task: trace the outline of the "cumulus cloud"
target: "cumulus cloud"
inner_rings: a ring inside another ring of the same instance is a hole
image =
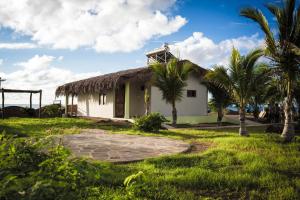
[[[67,82],[69,82],[93,76],[100,75],[100,72],[90,73],[79,73],[77,74],[69,70],[60,68],[53,66],[53,62],[60,59],[55,57],[47,55],[36,55],[25,62],[21,62],[14,64],[20,68],[12,73],[0,73],[0,77],[7,79],[3,84],[3,88],[20,89],[29,89],[36,90],[43,89],[43,104],[47,104],[52,103],[55,98],[55,91],[56,87]],[[26,98],[22,95],[11,95],[9,94],[6,99],[7,104],[21,104],[28,103],[28,97]]]
[[[250,37],[246,36],[224,40],[217,43],[200,32],[194,32],[193,35],[182,41],[178,42],[173,45],[170,45],[171,50],[176,56],[179,52],[181,58],[190,60],[204,67],[210,67],[216,64],[221,64],[226,65],[230,56],[233,47],[238,48],[243,54],[255,48],[264,46],[264,40],[260,38],[258,34],[255,34]]]
[[[32,43],[0,43],[0,49],[30,49],[37,48],[37,45]]]
[[[55,48],[59,48],[76,49],[80,47],[92,47],[98,52],[129,52],[140,48],[149,40],[154,37],[167,35],[177,31],[186,23],[186,19],[180,16],[170,16],[168,11],[176,2],[176,0],[149,0],[145,1],[137,0],[53,0],[49,1],[33,0],[10,0],[10,2],[0,1],[0,25],[4,26],[31,37],[31,39],[41,45],[46,45]]]

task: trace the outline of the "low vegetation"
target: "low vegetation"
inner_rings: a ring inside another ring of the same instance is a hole
[[[284,144],[278,134],[265,134],[262,128],[251,128],[251,137],[239,137],[236,129],[223,129],[219,131],[208,131],[180,129],[171,131],[163,130],[156,133],[141,132],[126,126],[107,123],[98,123],[94,121],[81,119],[15,119],[2,120],[0,127],[6,130],[6,139],[1,138],[0,171],[0,199],[48,199],[55,192],[57,199],[159,199],[273,199],[300,199],[300,141],[297,135],[292,143]],[[205,151],[148,159],[140,162],[118,165],[69,157],[69,152],[60,146],[47,145],[47,135],[79,133],[81,128],[104,128],[112,133],[152,135],[184,140],[193,143],[210,145]],[[27,137],[17,137],[16,132]]]
[[[136,119],[135,118],[134,127],[137,130],[148,132],[158,132],[160,128],[161,130],[162,124],[163,122],[167,122],[167,120],[165,117],[158,113],[153,113],[146,115]]]

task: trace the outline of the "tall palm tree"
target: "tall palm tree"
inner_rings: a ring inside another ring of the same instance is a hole
[[[233,99],[239,104],[240,126],[239,132],[241,136],[247,136],[248,134],[245,124],[245,107],[249,102],[249,100],[253,93],[253,86],[255,82],[254,76],[257,65],[256,66],[257,61],[263,54],[262,50],[258,49],[252,51],[245,56],[241,56],[237,49],[233,48],[228,69],[222,66],[215,67],[212,71],[209,71],[206,77],[211,81],[227,90],[231,95]]]
[[[297,81],[296,86],[294,90],[294,95],[297,105],[298,111],[297,109],[298,114],[297,112],[298,116],[298,120],[300,123],[300,79],[298,80]]]
[[[277,33],[276,35],[272,32],[268,22],[261,10],[253,8],[245,8],[241,10],[240,14],[258,23],[265,35],[265,40],[266,46],[265,55],[270,58],[278,75],[282,77],[286,86],[286,95],[284,111],[285,113],[285,121],[282,136],[286,142],[293,140],[294,134],[294,127],[292,119],[292,112],[291,112],[293,97],[292,97],[294,85],[296,80],[299,75],[299,54],[300,32],[300,5],[296,10],[295,0],[286,0],[281,8],[273,4],[267,4],[266,7],[272,14],[277,23]]]
[[[177,117],[176,102],[181,100],[183,93],[184,89],[187,85],[186,81],[187,81],[189,73],[194,69],[188,62],[181,63],[177,58],[171,58],[167,64],[157,63],[150,65],[153,71],[153,81],[155,86],[162,92],[162,96],[166,103],[171,104],[172,108],[172,123],[175,127],[177,122]]]
[[[224,115],[224,109],[232,103],[230,96],[230,95],[224,88],[212,81],[210,81],[208,77],[205,77],[203,82],[206,86],[208,90],[212,95],[211,101],[210,101],[217,111],[217,122],[219,126],[222,124],[222,120]]]

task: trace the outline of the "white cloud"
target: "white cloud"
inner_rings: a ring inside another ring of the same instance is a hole
[[[233,47],[237,48],[243,53],[245,53],[252,49],[263,46],[264,40],[260,38],[257,33],[249,37],[246,36],[224,40],[218,43],[214,42],[213,40],[209,38],[204,36],[202,32],[194,32],[193,35],[184,40],[180,42],[175,43],[174,45],[170,45],[171,50],[176,56],[179,52],[181,58],[190,60],[204,67],[210,67],[216,64],[221,64],[226,65],[230,56]]]
[[[63,56],[59,56],[57,59],[59,60],[57,61],[61,61],[65,58]]]
[[[43,89],[43,104],[47,104],[52,103],[55,97],[55,91],[56,87],[65,83],[93,76],[99,75],[101,72],[89,73],[79,73],[77,74],[68,70],[59,68],[53,66],[52,62],[60,58],[55,57],[47,55],[37,55],[24,62],[16,63],[15,65],[20,67],[19,69],[11,73],[0,73],[0,77],[6,78],[6,81],[2,83],[4,88],[19,89],[29,89],[36,90]],[[6,103],[11,104],[26,104],[29,100],[21,94],[16,95],[14,94],[9,94],[6,99]]]
[[[137,0],[53,0],[49,1],[33,0],[10,0],[10,2],[0,0],[0,25],[11,28],[17,32],[30,36],[32,40],[36,42],[40,45],[47,45],[56,48],[61,48],[76,49],[80,47],[91,47],[100,52],[129,52],[140,48],[149,40],[154,37],[171,34],[179,29],[186,23],[186,19],[180,16],[170,16],[168,12],[172,6],[176,3],[176,0],[149,0],[145,1]]]
[[[0,43],[0,49],[30,49],[37,48],[37,45],[32,43]]]
[[[3,59],[0,59],[0,65],[2,65],[4,61]]]

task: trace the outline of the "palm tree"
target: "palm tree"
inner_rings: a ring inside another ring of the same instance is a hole
[[[245,107],[249,102],[249,100],[253,93],[253,86],[255,82],[254,76],[257,65],[256,66],[257,61],[263,54],[262,50],[258,49],[252,51],[245,56],[241,56],[237,49],[233,48],[228,69],[222,66],[215,67],[213,70],[208,72],[206,76],[210,81],[223,88],[232,96],[233,100],[239,104],[240,128],[239,132],[242,137],[248,135],[245,124]]]
[[[186,81],[187,81],[189,73],[193,70],[192,66],[187,62],[182,63],[177,58],[171,58],[167,64],[155,63],[150,66],[153,71],[153,81],[155,86],[162,92],[162,96],[166,103],[171,104],[172,108],[172,123],[175,127],[177,122],[177,117],[176,102],[181,100],[183,93],[184,89],[187,85]]]
[[[270,85],[271,80],[272,82],[270,71],[270,66],[263,63],[261,63],[255,70],[253,79],[254,79],[256,84],[254,84],[252,90],[255,91],[252,96],[249,103],[253,108],[253,116],[255,120],[258,120],[259,114],[259,105],[263,105],[264,104],[270,99],[273,94],[270,93],[271,88]]]
[[[286,0],[282,7],[277,6],[273,4],[267,4],[266,7],[272,14],[277,23],[276,38],[272,31],[266,18],[261,10],[253,8],[243,8],[240,13],[241,15],[251,19],[255,22],[259,24],[260,27],[265,34],[265,40],[266,46],[265,55],[271,60],[278,75],[282,77],[286,86],[286,94],[284,111],[285,115],[284,130],[283,128],[282,136],[286,142],[293,140],[294,134],[294,127],[292,119],[292,113],[291,111],[293,99],[292,95],[297,76],[299,76],[299,51],[300,35],[300,5],[296,10],[295,0]]]
[[[298,121],[300,121],[300,78],[297,82],[296,87],[294,89],[294,95],[297,105],[298,110],[297,111],[298,117]]]
[[[210,102],[212,105],[212,106],[216,108],[217,112],[217,122],[219,126],[222,125],[222,120],[224,115],[223,110],[228,106],[229,106],[232,101],[231,100],[230,96],[226,90],[224,88],[212,81],[209,81],[208,77],[205,77],[205,79],[203,82],[206,86],[208,90],[212,95]]]

